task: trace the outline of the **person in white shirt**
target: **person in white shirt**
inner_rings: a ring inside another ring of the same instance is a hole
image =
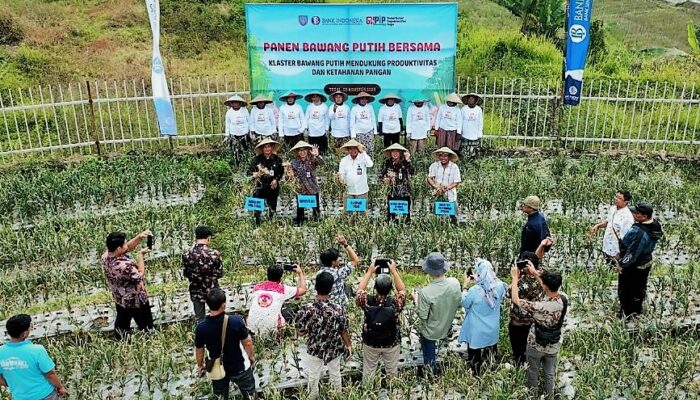
[[[351,138],[349,120],[351,111],[348,105],[344,104],[348,97],[347,94],[340,91],[337,91],[331,94],[331,98],[334,103],[329,109],[328,115],[330,120],[331,134],[334,140],[334,145],[336,152],[340,152],[343,145]]]
[[[448,147],[455,152],[459,151],[459,143],[458,136],[462,129],[462,116],[458,104],[463,103],[457,94],[452,93],[445,98],[446,104],[441,105],[438,110],[435,122],[436,139],[438,148],[443,147]]]
[[[406,126],[406,136],[410,143],[409,148],[411,153],[414,154],[418,151],[423,152],[431,127],[430,118],[430,110],[424,99],[415,99],[409,102],[412,102],[407,111]]]
[[[324,154],[328,151],[328,143],[327,136],[330,122],[328,106],[325,104],[327,100],[326,96],[318,92],[313,92],[306,95],[304,98],[309,104],[306,109],[305,117],[308,131],[308,140],[309,144],[318,146],[321,153]]]
[[[250,129],[251,133],[256,140],[262,139],[264,137],[271,137],[277,133],[277,124],[273,109],[268,105],[274,103],[270,99],[262,95],[257,95],[250,103],[255,105],[250,112]]]
[[[462,155],[467,155],[471,157],[475,156],[481,139],[483,136],[483,111],[479,104],[483,102],[480,96],[474,93],[469,93],[461,98],[465,105],[461,110],[462,118],[461,143],[461,151]]]
[[[432,193],[436,196],[438,200],[446,198],[448,202],[454,202],[457,210],[457,188],[461,180],[459,168],[455,162],[458,160],[457,154],[448,147],[443,147],[433,152],[433,156],[437,161],[430,165],[427,181],[432,189]],[[450,216],[452,222],[456,224],[457,220],[456,216]]]
[[[255,285],[252,289],[246,326],[257,335],[265,336],[275,334],[277,339],[281,338],[280,331],[295,315],[289,310],[283,308],[284,302],[291,299],[303,297],[307,290],[307,284],[303,271],[299,265],[294,264],[292,271],[286,270],[283,265],[278,264],[267,267],[267,281]],[[284,275],[285,271],[297,273],[297,286],[289,286],[284,284]]]
[[[628,206],[632,196],[628,191],[621,190],[616,193],[614,200],[614,204],[610,209],[607,219],[600,222],[591,228],[591,234],[595,234],[601,228],[605,228],[602,247],[607,263],[613,267],[617,266],[616,260],[620,258],[620,243],[625,235],[630,229],[634,223],[634,218]]]
[[[364,145],[367,152],[370,156],[374,154],[374,137],[377,133],[376,119],[374,109],[369,103],[374,101],[374,97],[365,92],[359,92],[352,101],[355,105],[351,111],[350,121],[351,137],[357,140]]]
[[[303,134],[306,129],[306,119],[302,107],[298,104],[296,104],[296,100],[302,98],[302,95],[290,92],[278,98],[283,104],[279,108],[278,125],[278,129],[280,137],[284,137],[284,141],[289,148],[293,147],[296,143],[304,139]]]
[[[245,108],[246,102],[241,96],[235,94],[229,98],[223,103],[230,109],[226,112],[225,119],[225,140],[228,144],[232,154],[235,164],[242,162],[244,155],[250,150],[249,123],[250,115],[247,109]]]
[[[403,128],[403,116],[401,108],[399,105],[401,103],[402,99],[391,93],[384,96],[384,97],[378,101],[383,104],[379,110],[377,118],[377,129],[379,134],[383,136],[384,147],[388,147],[396,143],[400,143],[400,135]]]
[[[373,167],[373,161],[366,152],[363,145],[352,138],[342,146],[349,154],[341,159],[339,166],[338,174],[340,183],[345,186],[346,190],[343,196],[343,203],[345,207],[348,198],[366,198],[369,190],[367,176],[367,168]]]

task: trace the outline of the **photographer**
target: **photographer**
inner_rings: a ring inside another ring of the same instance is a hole
[[[284,302],[291,299],[302,297],[307,291],[306,279],[300,266],[296,264],[289,264],[281,265],[277,264],[267,268],[267,281],[258,284],[253,287],[247,323],[250,330],[259,335],[266,335],[274,332],[278,334],[285,324],[293,315],[287,310],[283,309]],[[283,285],[283,277],[286,270],[297,274],[297,286]]]
[[[125,233],[119,232],[111,232],[106,239],[106,249],[101,258],[102,265],[104,270],[109,288],[112,293],[116,306],[115,332],[118,338],[123,338],[131,329],[131,319],[135,320],[140,330],[154,329],[153,318],[144,282],[145,270],[144,255],[151,251],[146,246],[137,253],[135,262],[127,255],[140,244],[142,240],[152,235],[150,229],[142,232],[127,242]]]
[[[526,355],[527,337],[533,322],[532,317],[521,309],[512,304],[510,310],[510,315],[508,329],[512,352],[514,361],[516,365],[521,365],[525,363],[526,359]],[[540,298],[543,292],[535,276],[526,269],[527,263],[519,262],[519,266],[523,268],[523,273],[519,280],[511,283],[511,289],[516,284],[518,290],[519,298],[528,301],[534,301]],[[519,259],[522,261],[527,261],[531,262],[535,269],[539,271],[540,260],[536,254],[531,252],[523,252]],[[509,298],[511,290],[508,290],[506,294]]]
[[[348,302],[348,297],[346,290],[345,281],[360,262],[360,260],[353,248],[349,244],[347,239],[343,235],[338,235],[335,239],[337,243],[341,245],[345,249],[346,253],[350,260],[345,266],[340,267],[340,254],[337,249],[331,248],[325,251],[320,254],[320,261],[322,266],[317,275],[323,272],[327,272],[333,276],[334,280],[332,291],[330,295],[331,300],[345,309]]]
[[[406,297],[405,286],[397,270],[396,263],[392,260],[388,260],[389,274],[383,273],[377,275],[374,285],[375,295],[368,295],[366,289],[370,279],[380,270],[376,260],[370,266],[357,288],[356,303],[364,313],[363,336],[363,383],[367,384],[372,380],[378,368],[379,360],[383,362],[387,375],[394,378],[398,376],[398,365],[400,354],[400,322],[399,317],[404,308]],[[390,296],[392,289],[392,276],[395,283],[397,292],[395,297]]]
[[[556,375],[556,365],[562,339],[561,330],[568,307],[568,300],[564,293],[558,292],[563,280],[559,273],[545,271],[541,272],[536,269],[532,262],[528,261],[527,271],[530,275],[535,277],[545,294],[541,301],[534,302],[520,299],[517,287],[522,273],[521,269],[515,264],[511,269],[511,275],[513,280],[511,286],[511,293],[513,305],[533,318],[534,324],[529,333],[527,344],[527,361],[528,365],[527,382],[532,395],[537,397],[538,377],[540,369],[544,369],[545,381],[545,394],[548,398],[552,398],[554,394],[554,382]]]
[[[209,248],[209,243],[212,236],[211,230],[205,226],[198,226],[195,230],[195,245],[190,249],[184,252],[181,258],[181,262],[183,269],[183,276],[189,280],[189,290],[190,298],[192,302],[197,323],[201,322],[206,317],[205,306],[206,295],[210,289],[220,286],[218,280],[223,276],[222,259],[219,251]]]

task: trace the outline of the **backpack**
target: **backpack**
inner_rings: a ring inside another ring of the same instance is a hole
[[[561,318],[555,327],[546,327],[536,322],[534,323],[535,327],[535,339],[536,343],[542,346],[546,346],[555,344],[559,342],[561,337],[561,331],[568,307],[568,300],[565,295],[561,295],[563,306]]]
[[[365,312],[365,322],[362,336],[364,343],[372,347],[386,347],[393,346],[397,336],[398,328],[395,316],[394,301],[392,298],[388,298],[381,304],[377,301],[376,297],[370,296],[367,301],[367,309]]]

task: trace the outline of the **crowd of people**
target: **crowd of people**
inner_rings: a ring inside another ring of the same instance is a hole
[[[324,367],[328,369],[331,386],[341,388],[341,362],[354,351],[347,311],[353,301],[363,313],[361,344],[364,384],[372,385],[382,364],[388,379],[397,377],[401,339],[401,317],[410,298],[418,324],[415,328],[419,336],[423,359],[418,374],[421,379],[433,379],[443,372],[437,356],[440,341],[450,337],[457,310],[462,307],[466,313],[457,339],[468,348],[463,356],[474,376],[495,359],[499,339],[501,306],[509,298],[508,334],[514,363],[527,368],[527,385],[536,394],[540,372],[544,377],[544,393],[553,396],[557,357],[562,345],[561,331],[569,305],[568,297],[561,292],[562,277],[558,272],[544,270],[540,261],[554,243],[538,196],[529,196],[521,202],[521,211],[528,216],[520,239],[520,256],[510,270],[511,280],[509,285],[500,280],[489,260],[477,258],[472,266],[462,273],[462,282],[446,275],[450,268],[448,260],[438,252],[427,254],[421,270],[431,278],[429,284],[408,294],[397,265],[392,259],[372,260],[354,292],[347,280],[362,262],[346,238],[339,234],[335,240],[344,251],[347,262],[342,264],[340,251],[334,247],[321,253],[314,281],[314,298],[296,310],[284,304],[291,299],[303,300],[309,290],[303,269],[297,264],[272,265],[267,270],[267,281],[253,285],[247,317],[226,314],[226,292],[218,285],[223,273],[221,253],[209,247],[212,231],[203,225],[195,228],[195,245],[183,253],[181,261],[184,276],[189,280],[189,292],[197,325],[195,332],[195,358],[198,374],[209,376],[215,394],[227,399],[231,382],[235,383],[246,398],[254,398],[256,389],[253,371],[256,362],[253,340],[268,338],[276,341],[293,331],[306,340],[304,371],[307,377],[310,399],[319,397],[319,381]],[[643,202],[630,207],[631,193],[619,190],[606,220],[591,227],[591,234],[605,227],[602,249],[609,264],[618,271],[620,315],[625,319],[641,314],[654,249],[663,232],[651,205]],[[129,333],[133,320],[141,331],[153,329],[154,323],[145,283],[147,246],[139,248],[142,241],[153,236],[148,229],[127,241],[124,232],[114,232],[107,235],[102,264],[116,307],[115,334],[122,339]],[[0,386],[8,386],[15,399],[56,399],[68,393],[57,375],[55,365],[43,347],[28,340],[31,328],[31,316],[20,314],[10,318],[5,326],[11,341],[0,347]],[[296,286],[284,285],[285,272],[296,274]],[[373,294],[368,290],[373,279]]]

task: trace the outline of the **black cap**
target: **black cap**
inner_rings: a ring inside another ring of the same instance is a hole
[[[208,227],[204,226],[197,226],[195,230],[195,235],[196,239],[206,239],[212,236],[212,232]]]
[[[643,202],[639,202],[641,203],[638,203],[634,206],[629,207],[631,212],[634,213],[638,213],[647,216],[648,218],[652,218],[653,214],[653,208],[650,203]]]

